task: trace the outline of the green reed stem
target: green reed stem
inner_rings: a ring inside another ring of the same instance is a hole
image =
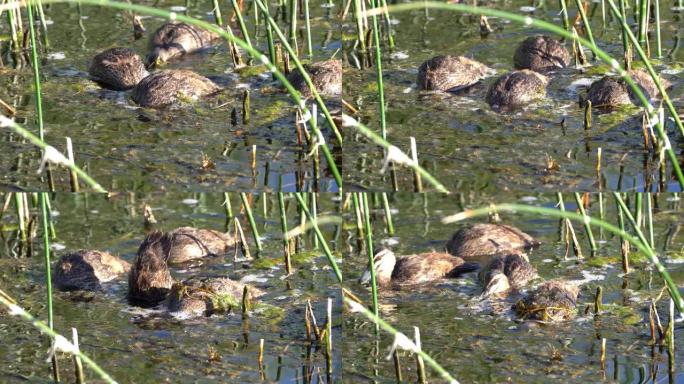
[[[298,51],[298,47],[296,35],[297,25],[297,6],[298,0],[290,0],[290,15],[289,36],[289,40],[290,44],[293,48],[295,53],[299,52]]]
[[[313,57],[312,45],[311,30],[310,21],[309,4],[309,0],[303,0],[304,9],[304,13],[306,33],[307,53],[309,57]]]
[[[646,36],[648,27],[647,12],[647,0],[637,0],[639,7],[638,39],[640,44],[642,48],[646,48]]]
[[[326,240],[318,227],[317,222],[312,216],[300,192],[296,192],[298,193],[293,193],[298,201],[300,208],[304,213],[310,222],[313,229],[315,233],[323,247],[326,256],[330,265],[334,272],[337,279],[340,283],[343,281],[341,272],[336,262],[328,245]]]
[[[21,45],[20,45],[18,36],[19,36],[17,21],[15,17],[15,13],[14,10],[9,10],[7,13],[8,24],[10,25],[10,29],[12,45],[13,52],[19,52],[21,49]]]
[[[372,15],[372,19],[375,54],[376,79],[378,90],[381,134],[383,139],[387,140],[386,123],[386,117],[385,104],[384,89],[382,73],[382,66],[380,42],[380,34],[376,15]],[[376,9],[376,0],[371,0],[371,6]]]
[[[379,318],[378,292],[374,260],[373,232],[370,219],[370,211],[368,203],[368,193],[359,193],[360,200],[362,201],[363,207],[364,222],[366,242],[366,249],[369,262],[369,269],[371,277],[371,288],[373,304],[373,314]],[[376,331],[379,330],[377,322],[376,324]]]
[[[269,55],[271,63],[277,66],[277,59],[275,47],[273,34],[273,30],[268,20],[270,17],[270,12],[267,5],[262,11],[262,15],[263,21],[265,25],[267,33],[267,42]],[[277,76],[275,72],[273,72],[273,80],[277,79]],[[255,1],[255,7],[257,6],[257,2]],[[255,15],[257,12],[255,10]]]
[[[563,22],[563,26],[565,30],[570,30],[570,23],[569,23],[567,7],[565,0],[559,0],[561,11]]]
[[[448,4],[430,1],[418,3],[406,3],[388,6],[388,11],[395,12],[418,10],[427,7],[437,9],[470,13],[502,18],[529,26],[533,26],[556,34],[568,39],[576,41],[592,50],[594,54],[620,74],[644,107],[653,117],[652,121],[657,121],[656,127],[661,142],[666,143],[664,147],[671,165],[676,175],[681,188],[684,189],[684,175],[679,165],[677,157],[669,144],[669,139],[664,131],[663,124],[655,117],[655,110],[639,87],[630,76],[620,65],[617,61],[590,41],[573,34],[553,24],[526,16],[484,7],[476,7],[459,4]],[[636,48],[648,69],[650,75],[654,79],[663,98],[682,135],[684,135],[684,128],[673,105],[644,53],[636,42]],[[636,40],[624,20],[620,15],[612,0],[608,0],[615,17],[619,19],[632,41]],[[366,12],[367,15],[380,14],[383,9],[373,9]]]
[[[247,197],[246,193],[240,193],[242,204],[245,210],[245,213],[248,219],[249,224],[256,244],[257,250],[259,253],[262,249],[261,240],[258,231],[256,223]]]
[[[223,22],[221,10],[220,9],[218,0],[212,0],[213,4],[213,12],[216,24],[219,26],[223,26]]]
[[[48,320],[48,325],[50,329],[54,329],[54,321],[52,295],[52,285],[51,272],[50,251],[49,220],[49,214],[47,206],[47,193],[42,191],[39,195],[40,199],[42,232],[43,240],[43,253],[44,259],[47,302]],[[56,356],[52,355],[52,362],[53,378],[55,382],[59,382],[59,371],[57,365]]]
[[[252,46],[242,14],[239,6],[236,0],[231,0],[231,4],[238,21],[239,26],[244,39],[247,45]]]
[[[390,159],[394,162],[409,166],[415,171],[419,172],[420,174],[440,192],[449,193],[448,189],[421,166],[398,148],[379,136],[363,124],[351,117],[343,113],[343,125],[357,129],[361,133],[377,145],[381,146],[396,158]]]
[[[14,300],[0,289],[0,304],[8,308],[9,315],[20,317],[42,333],[47,335],[60,347],[60,351],[66,352],[78,356],[94,371],[99,375],[101,379],[110,384],[118,384],[115,380],[90,358],[78,350],[74,345],[61,335],[57,333],[47,325],[33,316],[22,308],[18,306]]]
[[[653,219],[653,214],[652,210],[653,200],[652,193],[647,193],[646,196],[647,197],[646,202],[647,229],[649,233],[649,244],[651,248],[655,248],[654,238]]]
[[[630,271],[630,267],[629,254],[628,250],[629,245],[625,243],[625,239],[621,237],[620,241],[622,262],[623,272],[628,274]],[[616,199],[616,205],[618,217],[618,223],[620,231],[625,231],[624,215],[622,211],[622,208]]]
[[[310,197],[310,202],[311,206],[310,210],[312,214],[312,217],[317,221],[318,221],[317,212],[317,197],[316,192],[311,192],[307,195]],[[318,249],[319,247],[319,242],[317,237],[314,237],[314,249]]]
[[[18,230],[19,236],[22,242],[24,242],[27,240],[27,236],[26,219],[24,214],[25,210],[23,206],[24,202],[22,193],[16,193],[15,191],[14,195],[15,205],[17,213],[18,223]]]
[[[631,56],[629,48],[629,39],[625,27],[621,28],[622,33],[623,51],[625,58],[625,67],[627,70],[631,69],[630,64],[631,59],[627,57],[628,53]],[[625,0],[619,0],[620,8],[620,12],[623,18],[626,18],[626,9]]]
[[[270,15],[266,15],[267,19],[291,57],[295,63],[303,78],[324,115],[329,125],[333,131],[339,144],[342,145],[343,139],[328,109],[317,90],[308,74],[304,68],[296,53],[293,49],[276,23]],[[326,160],[333,165],[329,165],[334,173],[338,171],[328,151],[326,146],[322,146],[326,157]],[[260,0],[255,0],[263,11],[265,8],[264,3]],[[318,135],[318,128],[314,128],[314,132]],[[337,181],[340,186],[342,185],[341,179]],[[305,114],[308,110],[303,107]],[[300,106],[304,104],[300,102]]]
[[[382,192],[381,194],[383,206],[387,223],[387,231],[389,236],[394,236],[394,232],[395,234],[393,223],[391,211],[389,203],[387,194],[386,192]]]
[[[7,117],[0,115],[0,128],[8,127],[14,130],[18,134],[45,151],[46,149],[51,156],[50,161],[67,167],[78,174],[88,185],[98,192],[106,192],[106,190],[86,173],[74,164],[67,160],[67,158],[53,147],[47,144],[41,139],[30,132],[26,129]]]
[[[224,198],[224,202],[223,205],[225,205],[226,216],[228,221],[232,220],[234,216],[232,209],[232,207],[229,194],[228,192],[224,192],[223,194]]]
[[[394,37],[393,35],[390,16],[388,11],[387,10],[387,4],[386,0],[381,0],[381,6],[385,9],[384,16],[386,31],[388,40],[389,48],[392,49],[395,47]]]
[[[49,47],[49,43],[47,29],[47,24],[41,0],[34,0],[34,4],[35,4],[39,19],[41,23],[40,25],[41,29],[41,35],[43,43],[45,48]]]
[[[597,248],[594,238],[592,230],[587,219],[588,217],[585,211],[583,203],[582,204],[582,199],[579,193],[575,192],[574,195],[577,206],[580,213],[584,218],[584,225],[590,244],[592,255],[596,252]]]
[[[362,15],[361,0],[353,0],[355,17],[357,30],[357,37],[360,44],[361,49],[361,53],[366,53],[365,36],[363,25]]]
[[[288,231],[286,212],[284,201],[284,192],[278,192],[279,213],[280,213],[281,228],[283,235],[283,244],[286,273],[287,275],[291,274],[290,245],[290,243],[286,235]]]
[[[31,47],[31,57],[34,80],[34,90],[36,114],[36,123],[38,124],[39,132],[39,138],[44,141],[44,134],[43,115],[42,106],[41,87],[38,55],[37,50],[35,33],[34,20],[32,6],[26,6],[29,20],[29,27]]]
[[[458,384],[458,381],[454,378],[439,364],[430,356],[421,349],[417,348],[414,342],[404,334],[398,331],[382,319],[357,302],[345,296],[344,299],[347,305],[352,308],[352,312],[359,312],[372,322],[391,335],[397,340],[401,340],[401,344],[402,348],[408,348],[414,353],[420,355],[424,362],[437,371],[440,376],[447,382],[450,384]]]
[[[566,218],[580,222],[587,222],[591,225],[602,228],[609,232],[614,234],[629,242],[646,255],[649,260],[654,266],[668,286],[670,295],[674,300],[680,314],[684,315],[684,300],[680,295],[674,282],[668,272],[660,262],[657,256],[644,239],[642,241],[643,234],[638,238],[626,232],[607,222],[587,216],[568,211],[564,212],[555,209],[517,204],[493,204],[485,207],[467,210],[442,219],[442,224],[448,224],[474,217],[486,216],[494,212],[504,212],[527,213],[538,215],[542,215],[560,218]],[[623,211],[630,219],[631,215],[624,204],[618,193],[614,193],[615,198],[623,209]],[[638,235],[642,232],[636,227],[634,227]]]
[[[593,35],[590,24],[585,11],[583,5],[580,0],[574,0],[578,8],[578,12],[579,12],[588,38],[593,47],[597,48]],[[593,55],[596,59],[596,54],[592,48]]]
[[[643,226],[643,192],[636,192],[635,195],[634,214],[635,220],[638,226],[641,227]]]
[[[660,13],[659,0],[654,0],[655,21],[656,41],[656,50],[657,58],[662,58],[662,44],[661,40],[660,19]]]

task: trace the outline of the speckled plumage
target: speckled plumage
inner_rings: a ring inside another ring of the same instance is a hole
[[[235,245],[235,239],[228,234],[210,229],[200,229],[189,227],[181,227],[169,232],[168,236],[171,238],[171,246],[168,261],[169,264],[180,263],[213,255],[222,255],[227,251],[229,247]]]
[[[508,225],[496,224],[480,223],[458,230],[446,244],[446,250],[451,254],[462,258],[466,260],[478,259],[484,256],[491,256],[503,253],[518,253],[518,251],[536,246],[540,244],[536,239],[517,228]]]
[[[216,93],[222,89],[205,77],[188,70],[164,70],[152,74],[146,77],[133,89],[131,97],[135,102],[144,107],[161,107],[181,101],[187,100],[192,101]]]
[[[158,63],[162,63],[202,49],[207,48],[214,44],[220,36],[210,31],[181,22],[175,21],[171,21],[161,26],[153,35],[150,42],[151,53],[148,56],[146,61],[149,66],[153,66]]]
[[[627,84],[625,80],[617,76],[605,76],[602,78],[592,83],[587,92],[586,99],[591,101],[593,107],[614,107],[622,105],[627,105],[632,103],[640,105],[635,93]],[[639,69],[628,72],[635,82],[640,88],[647,99],[653,99],[661,96],[654,81],[646,71]],[[672,85],[666,80],[661,78],[661,83],[665,89]]]
[[[450,91],[454,92],[463,89],[467,88],[475,84],[485,77],[488,67],[481,63],[463,56],[448,56],[436,56],[422,63],[418,70],[417,83],[419,89],[424,90]]]
[[[527,69],[538,72],[546,72],[561,68],[567,67],[570,63],[571,57],[568,51],[560,41],[547,36],[543,36],[539,35],[530,37],[524,40],[517,48],[514,55],[514,67],[517,69]]]
[[[104,51],[96,55],[93,59],[89,68],[89,74],[93,80],[104,87],[115,90],[124,90],[131,89],[149,74],[146,69],[142,60],[133,50],[126,48],[113,48]]]
[[[139,247],[137,255],[129,274],[129,279],[128,296],[131,301],[138,303],[143,303],[151,305],[156,304],[164,299],[172,286],[174,281],[170,273],[167,263],[171,246],[171,240],[168,235],[158,231],[155,231],[147,236]]]
[[[82,290],[93,291],[102,289],[101,283],[108,282],[113,280],[122,274],[130,270],[131,265],[124,260],[105,252],[94,250],[79,250],[62,256],[55,266],[54,271],[54,281],[58,289],[66,291],[75,290]]]
[[[487,266],[480,271],[480,280],[483,285],[483,295],[486,296],[505,293],[512,289],[517,291],[526,286],[529,281],[537,276],[536,270],[530,263],[526,255],[519,254],[509,254],[505,255],[496,255]]]
[[[240,303],[242,299],[245,284],[226,278],[192,278],[180,283],[174,284],[170,293],[165,303],[168,311],[178,315],[191,317],[198,316],[210,316],[213,312],[229,311],[232,304]],[[251,300],[263,295],[263,291],[250,286],[249,289]]]
[[[317,90],[321,96],[339,96],[342,92],[342,64],[340,60],[329,60],[303,65]],[[292,84],[294,88],[298,90],[303,98],[307,99],[313,97],[312,93],[300,72],[296,68],[288,74],[287,78]]]
[[[577,300],[579,293],[579,287],[571,283],[558,280],[554,280],[543,283],[526,297],[518,301],[514,306],[516,312],[523,320],[535,320],[552,322],[568,320],[575,316]]]
[[[486,95],[486,102],[494,109],[508,109],[523,106],[533,101],[543,98],[546,93],[546,87],[548,80],[546,77],[536,72],[528,70],[515,71],[510,72],[498,78],[490,87]]]

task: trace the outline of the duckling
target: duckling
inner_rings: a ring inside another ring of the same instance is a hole
[[[524,320],[536,320],[546,322],[556,322],[570,319],[575,316],[577,300],[579,293],[579,286],[570,282],[558,280],[554,280],[543,283],[526,297],[520,300],[514,305],[514,309],[520,318]]]
[[[485,65],[479,62],[463,56],[448,56],[437,56],[430,59],[421,64],[418,71],[417,82],[418,88],[422,90],[431,90],[455,92],[472,86],[484,78],[489,68]]]
[[[318,62],[304,65],[304,69],[306,70],[318,92],[322,96],[339,96],[342,92],[342,64],[340,60],[328,60],[326,61]],[[287,75],[288,81],[298,90],[304,99],[308,99],[313,97],[312,93],[301,74],[298,70],[294,70]]]
[[[461,258],[445,253],[433,252],[397,257],[390,249],[383,249],[375,254],[374,259],[377,286],[399,285],[413,285],[435,281],[444,278],[453,278],[465,273],[473,271],[479,267],[476,263],[467,263]],[[366,270],[359,280],[360,284],[369,284],[371,279],[370,270]]]
[[[142,60],[135,51],[127,48],[111,48],[96,55],[92,61],[89,70],[89,74],[93,80],[102,86],[111,89],[120,91],[132,88],[149,74]]]
[[[174,282],[169,270],[167,263],[171,249],[172,240],[170,236],[159,231],[154,231],[147,236],[139,247],[136,258],[129,274],[128,298],[133,302],[148,305],[155,305],[165,299]]]
[[[527,38],[517,48],[514,55],[514,67],[519,70],[528,69],[537,72],[546,72],[561,68],[567,67],[570,63],[571,57],[568,51],[560,41],[547,36],[538,35]]]
[[[81,249],[81,250],[63,255],[55,266],[54,270],[55,276],[55,283],[58,289],[65,291],[77,290],[94,291],[102,289],[101,283],[108,282],[113,280],[122,274],[129,271],[131,267],[130,263],[109,253],[96,250],[89,250]]]
[[[170,21],[160,27],[154,34],[151,39],[150,44],[152,51],[147,57],[146,62],[149,67],[157,66],[170,60],[211,46],[220,36],[213,32],[181,22],[175,21]]]
[[[621,77],[617,76],[604,76],[603,78],[591,84],[585,99],[591,101],[592,106],[601,107],[614,107],[622,105],[635,104],[639,103],[633,91]],[[637,69],[628,72],[635,82],[641,89],[647,99],[652,99],[661,96],[655,83],[649,74],[645,70]],[[664,88],[667,88],[672,84],[668,81],[661,78],[660,81]]]
[[[537,246],[541,243],[521,230],[512,226],[500,224],[479,223],[459,230],[454,234],[446,244],[446,249],[450,254],[461,258],[468,261],[481,260],[498,254],[507,253],[517,253],[521,250]]]
[[[171,240],[169,256],[167,260],[169,264],[174,264],[183,263],[188,261],[213,255],[217,256],[225,254],[229,247],[235,245],[235,238],[228,234],[213,230],[207,229],[199,229],[191,227],[180,227],[168,233],[168,236]]]
[[[174,284],[168,297],[165,303],[167,310],[174,315],[184,317],[210,316],[214,313],[223,313],[230,312],[233,308],[240,305],[242,298],[245,284],[226,278],[191,278],[183,282]],[[264,292],[256,288],[249,286],[250,299],[254,299],[263,295]]]
[[[530,263],[527,255],[514,253],[513,254],[501,255],[495,256],[487,266],[480,271],[479,277],[484,287],[482,296],[487,297],[495,295],[504,295],[511,289],[518,291],[528,284],[528,282],[537,276],[536,270]]]
[[[188,99],[195,100],[219,92],[221,88],[208,79],[190,70],[163,70],[152,74],[146,77],[138,84],[133,89],[131,97],[135,102],[144,107],[151,107],[155,108],[164,106]]]
[[[494,110],[504,110],[513,108],[523,106],[531,102],[544,97],[546,93],[546,86],[549,82],[547,77],[531,70],[521,70],[508,73],[498,78],[490,87],[486,95],[486,101]]]

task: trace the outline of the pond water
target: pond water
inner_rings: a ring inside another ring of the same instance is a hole
[[[432,10],[418,10],[391,14],[396,46],[393,51],[383,45],[383,76],[386,105],[388,141],[408,153],[410,138],[415,136],[420,163],[451,191],[508,189],[522,191],[590,190],[681,190],[672,179],[670,165],[660,177],[657,159],[644,151],[641,116],[637,107],[602,115],[595,109],[591,130],[583,128],[584,112],[577,100],[590,83],[609,71],[608,66],[594,62],[593,66],[579,70],[572,68],[557,73],[547,88],[547,97],[522,109],[506,113],[495,113],[484,100],[487,90],[497,77],[513,69],[513,54],[518,44],[527,37],[545,32],[491,16],[489,20],[494,32],[484,39],[479,36],[479,16]],[[471,57],[493,68],[497,74],[486,78],[470,90],[455,94],[421,92],[415,88],[419,64],[432,57],[446,54]],[[354,131],[348,129],[345,150],[345,180],[351,188],[374,190],[392,190],[392,176],[389,171],[382,174],[384,152]],[[682,15],[671,11],[672,2],[660,2],[663,59],[653,61],[657,71],[674,85],[668,92],[680,114],[684,105],[682,75],[684,52],[680,49],[682,30]],[[355,117],[380,134],[375,66],[345,71],[344,99],[360,110]],[[622,62],[621,33],[612,17],[602,26],[600,2],[591,2],[589,18],[598,46]],[[562,26],[557,2],[505,1],[490,6],[520,14],[531,5],[537,6],[530,15]],[[399,191],[414,190],[411,169],[399,167],[396,174]],[[682,152],[681,134],[668,118],[666,128],[676,153]],[[351,64],[363,61],[353,50],[353,40],[349,39],[344,49]],[[602,164],[600,177],[595,173],[599,147],[602,151]],[[347,34],[355,34],[355,24],[351,18],[344,26]],[[568,1],[571,22],[575,17],[576,4]],[[654,53],[655,36],[650,36],[651,48]],[[570,42],[565,45],[572,52]]]
[[[101,365],[104,370],[122,383],[197,382],[258,382],[311,383],[340,381],[341,359],[336,345],[341,339],[339,291],[334,274],[321,250],[315,250],[310,237],[304,236],[303,251],[293,256],[293,275],[284,278],[282,239],[276,194],[254,196],[254,215],[265,246],[258,259],[247,259],[240,253],[235,261],[233,253],[200,265],[171,269],[176,280],[196,276],[228,276],[233,279],[244,279],[267,293],[260,301],[267,306],[258,308],[243,322],[240,309],[228,314],[180,321],[164,315],[158,311],[144,309],[127,304],[127,280],[124,276],[105,286],[105,292],[92,296],[54,291],[55,330],[69,336],[71,327],[78,328],[82,351]],[[225,220],[222,194],[192,195],[145,195],[123,194],[110,198],[83,194],[72,196],[62,194],[52,201],[57,238],[52,241],[55,259],[69,251],[84,248],[107,251],[131,262],[145,234],[141,208],[146,203],[152,207],[158,229],[167,230],[186,225],[223,231]],[[3,245],[0,249],[0,287],[36,317],[46,319],[44,271],[40,237],[34,241],[34,257],[18,259],[12,220],[5,216],[1,235]],[[0,383],[49,382],[50,365],[45,362],[49,343],[28,325],[2,314],[0,323]],[[305,337],[304,312],[307,300],[311,301],[319,328],[325,322],[328,298],[332,299],[333,333],[332,376],[328,377],[324,346],[307,342]],[[319,198],[319,215],[335,213],[338,204],[332,195]],[[288,196],[286,202],[290,227],[299,222],[296,200]],[[64,382],[73,382],[73,366],[70,359],[62,358],[60,362]],[[337,229],[334,225],[320,227],[327,239],[336,240]],[[257,365],[260,339],[264,339],[263,371]],[[246,218],[242,222],[254,257],[255,249]],[[86,368],[86,382],[100,382],[92,371]],[[240,199],[232,193],[233,208],[238,212]]]
[[[635,251],[631,252],[633,271],[627,275],[622,274],[619,241],[609,233],[592,229],[600,248],[596,257],[590,258],[588,242],[581,224],[574,224],[585,258],[580,261],[572,253],[566,258],[558,220],[540,216],[500,213],[503,223],[516,226],[540,240],[543,244],[529,253],[530,262],[537,268],[540,278],[533,283],[558,278],[582,282],[577,315],[572,321],[538,326],[516,322],[510,307],[520,296],[515,295],[505,300],[481,301],[478,297],[482,291],[475,272],[462,278],[443,280],[436,284],[403,290],[380,290],[380,317],[411,338],[414,326],[420,327],[422,348],[461,383],[516,382],[609,382],[632,383],[657,382],[684,383],[684,362],[680,350],[676,350],[675,375],[668,378],[668,357],[666,349],[649,346],[648,304],[663,288],[663,282]],[[557,201],[555,195],[510,193],[472,195],[466,194],[446,197],[430,194],[398,193],[390,198],[396,234],[391,239],[383,232],[382,211],[377,211],[374,239],[377,248],[389,244],[398,255],[440,250],[453,233],[468,223],[444,225],[440,221],[443,217],[471,208],[486,206],[492,203],[515,203],[554,207]],[[374,327],[361,315],[344,312],[343,336],[343,382],[396,383],[394,363],[386,358],[394,340],[383,331],[376,337]],[[684,216],[680,200],[673,201],[674,195],[657,195],[654,219],[655,248],[679,288],[684,284],[684,239],[681,232]],[[367,303],[371,303],[370,290],[356,283],[368,261],[365,251],[360,252],[353,230],[350,236],[344,271],[348,287]],[[416,362],[402,351],[400,357],[404,382],[416,382]],[[594,293],[599,285],[603,288],[604,313],[597,317],[593,315]],[[606,219],[616,223],[615,201],[605,198]],[[676,345],[684,343],[684,327],[681,322],[675,325]],[[600,365],[601,338],[607,339],[605,370]],[[668,308],[667,300],[660,300],[658,310],[665,325]],[[429,382],[445,382],[428,366],[427,373]],[[597,195],[592,195],[590,215],[598,215]],[[565,194],[566,209],[575,210],[573,197]],[[590,306],[593,310],[585,315],[585,307]],[[487,220],[470,219],[470,223]]]
[[[65,152],[65,137],[72,137],[76,161],[103,186],[111,190],[156,190],[161,186],[173,191],[250,190],[305,190],[336,191],[338,187],[322,160],[322,171],[316,187],[313,177],[313,160],[307,156],[307,144],[298,143],[295,121],[295,107],[289,95],[279,89],[263,66],[252,65],[238,72],[233,69],[232,60],[225,42],[206,52],[189,56],[168,64],[167,68],[188,68],[208,77],[227,89],[217,97],[179,109],[139,109],[129,98],[129,92],[106,91],[87,78],[88,63],[96,54],[108,48],[119,46],[132,48],[143,58],[147,55],[149,38],[165,19],[142,16],[147,31],[142,39],[134,40],[129,15],[124,12],[100,7],[53,4],[47,8],[50,48],[41,60],[42,92],[46,139],[48,143]],[[46,185],[46,181],[36,176],[40,158],[38,150],[5,129],[0,137],[0,166],[3,185],[36,190]],[[18,68],[11,68],[13,62],[4,42],[1,47],[5,66],[0,69],[0,98],[17,109],[18,121],[37,133],[38,129],[34,122],[33,77],[30,61],[22,60]],[[326,0],[310,1],[313,61],[329,59],[340,47],[333,7],[325,7]],[[162,4],[146,0],[143,4],[180,12],[211,22],[213,18],[211,1],[166,1]],[[268,52],[263,24],[255,35],[253,10],[246,7],[244,16],[252,42],[262,52]],[[251,93],[251,117],[249,123],[243,124],[242,113],[243,92],[248,88]],[[69,190],[68,174],[61,170],[54,172],[57,190]],[[318,118],[323,132],[332,149],[333,136],[323,118]],[[224,18],[233,14],[229,2],[221,2]],[[299,45],[304,52],[304,23],[300,23]],[[256,145],[256,168],[252,168],[252,147]],[[7,23],[0,23],[0,33],[9,34]]]

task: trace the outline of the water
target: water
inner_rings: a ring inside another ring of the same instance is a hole
[[[219,97],[179,110],[161,110],[139,109],[129,98],[129,92],[105,91],[87,78],[88,63],[97,53],[115,46],[130,47],[144,58],[148,51],[148,39],[165,20],[149,17],[142,18],[147,31],[142,39],[134,41],[130,22],[125,12],[84,5],[80,13],[75,5],[55,4],[48,9],[50,52],[41,62],[44,119],[47,142],[65,152],[65,136],[73,139],[76,162],[106,188],[113,190],[155,190],[160,186],[176,191],[261,190],[283,189],[289,191],[313,188],[313,164],[306,146],[298,144],[294,125],[295,109],[289,95],[280,90],[263,67],[251,66],[241,73],[234,71],[226,42],[209,51],[168,64],[168,68],[189,68],[227,88]],[[47,184],[35,174],[40,160],[38,151],[5,129],[0,139],[0,166],[3,185],[35,190]],[[37,134],[37,127],[34,123],[33,77],[29,60],[19,69],[4,67],[0,76],[0,98],[17,109],[18,121]],[[332,9],[320,7],[324,0],[310,2],[314,61],[329,59],[340,46]],[[262,24],[256,36],[252,8],[246,7],[244,14],[253,45],[267,53],[265,30]],[[188,11],[189,15],[213,22],[211,2],[193,2]],[[251,90],[251,119],[249,124],[242,124],[242,94],[245,89]],[[318,190],[335,191],[339,188],[327,171],[324,160]],[[68,174],[61,170],[54,172],[58,190],[69,190]],[[321,116],[319,120],[327,142],[332,145],[334,138]],[[159,6],[168,10],[186,3],[174,0]],[[256,171],[251,170],[252,146],[256,146]],[[233,11],[225,2],[224,17],[229,17]],[[234,108],[239,120],[233,125],[230,114]],[[215,163],[212,167],[203,167],[204,157]],[[299,46],[306,47],[303,35],[298,38]],[[1,23],[0,32],[6,33],[7,23]],[[11,62],[8,55],[2,59],[6,63]]]
[[[515,112],[501,114],[493,112],[484,100],[487,89],[497,77],[513,69],[513,54],[518,44],[527,37],[545,32],[497,18],[488,18],[495,31],[486,38],[479,37],[479,16],[434,10],[393,13],[396,48],[392,53],[387,47],[383,53],[383,74],[387,115],[388,141],[408,153],[410,138],[415,136],[420,163],[451,191],[507,189],[525,191],[596,190],[600,187],[612,190],[680,190],[679,185],[672,180],[670,165],[660,179],[657,160],[644,152],[641,118],[636,107],[620,112],[599,115],[595,110],[591,131],[583,128],[583,110],[577,101],[584,85],[610,71],[609,66],[598,64],[580,71],[573,69],[562,71],[549,85],[546,98]],[[419,92],[415,85],[418,67],[429,58],[445,54],[469,56],[493,68],[498,73],[468,91],[457,94],[434,94]],[[383,164],[383,152],[351,129],[347,134],[345,152],[345,181],[354,188],[373,190],[392,190],[391,173],[380,174]],[[670,11],[665,3],[661,3],[661,30],[664,59],[653,62],[658,72],[674,83],[669,92],[676,109],[680,111],[684,103],[681,76],[684,53],[681,49],[673,50],[678,33],[681,37],[682,15]],[[358,120],[380,133],[375,67],[363,69],[351,69],[345,72],[344,98],[359,109]],[[602,27],[600,5],[593,2],[589,16],[598,46],[622,62],[622,42],[618,27],[609,17],[606,27]],[[557,2],[542,2],[532,16],[561,26]],[[411,169],[398,167],[397,182],[400,191],[414,190]],[[681,152],[681,134],[669,119],[666,128],[676,154]],[[520,8],[531,4],[528,0],[496,3],[495,8],[518,13]],[[598,148],[602,149],[602,165],[600,177],[595,172]],[[349,34],[355,33],[355,24],[350,21],[344,25]],[[575,6],[570,1],[570,20],[574,20]],[[354,56],[351,42],[345,46],[350,57]],[[559,169],[550,169],[549,160],[556,161]],[[652,52],[655,52],[655,35],[650,37]],[[570,43],[565,46],[572,52]]]
[[[293,257],[294,274],[286,280],[282,259],[282,245],[276,195],[256,195],[254,207],[258,228],[263,238],[264,249],[259,260],[247,260],[240,256],[234,263],[232,253],[199,266],[173,269],[172,273],[177,280],[195,276],[226,276],[252,280],[251,284],[267,292],[260,302],[272,306],[265,309],[259,309],[243,322],[239,308],[236,313],[180,321],[130,305],[126,301],[127,279],[123,277],[106,286],[106,292],[90,296],[59,292],[54,293],[55,330],[70,337],[72,327],[77,327],[82,350],[120,382],[151,383],[168,382],[213,382],[217,381],[260,382],[262,374],[257,365],[259,339],[265,340],[263,376],[270,382],[304,382],[306,373],[312,383],[337,381],[341,372],[339,348],[333,347],[332,378],[326,378],[325,347],[310,347],[305,338],[304,311],[307,299],[311,301],[320,328],[324,322],[328,297],[333,299],[333,344],[341,340],[339,295],[335,277],[321,250],[302,253]],[[55,221],[57,236],[53,243],[62,245],[66,249],[54,252],[55,259],[68,251],[83,248],[106,250],[131,262],[144,235],[141,206],[146,203],[151,205],[160,229],[168,230],[185,225],[222,230],[225,220],[222,194],[192,195],[197,201],[194,205],[183,202],[187,195],[120,195],[110,198],[87,195],[70,196],[61,194],[52,203],[53,210],[60,212]],[[45,363],[49,343],[27,324],[7,316],[0,317],[0,383],[43,382],[50,376],[49,364]],[[35,256],[15,259],[16,244],[11,219],[3,220],[2,243],[0,250],[0,287],[34,315],[44,320],[47,316],[45,300],[44,271],[40,237],[34,243]],[[319,215],[335,213],[336,202],[321,197]],[[69,358],[60,360],[65,382],[73,382],[73,369]],[[287,198],[290,226],[297,221],[296,200]],[[320,228],[328,239],[335,239],[335,225]],[[87,382],[99,382],[92,371],[86,368]],[[260,212],[264,198],[268,199],[268,216]],[[306,250],[312,250],[312,240],[307,235]],[[239,209],[237,196],[232,194],[234,209]],[[250,237],[249,228],[245,219],[242,224]],[[218,357],[210,358],[210,351],[215,351]],[[250,238],[252,254],[256,251]]]
[[[621,271],[619,243],[614,236],[594,228],[594,234],[600,245],[598,257],[590,260],[588,241],[580,224],[574,226],[586,258],[580,262],[572,254],[565,260],[565,245],[559,238],[559,220],[541,217],[500,213],[504,223],[514,225],[541,240],[544,244],[530,253],[530,260],[543,280],[558,278],[583,282],[576,319],[567,322],[536,327],[517,322],[510,307],[519,296],[492,302],[478,300],[481,289],[474,272],[461,279],[446,280],[434,285],[398,291],[380,291],[380,317],[412,338],[414,325],[419,327],[423,349],[462,383],[511,382],[599,382],[604,380],[625,383],[652,382],[648,379],[657,369],[657,382],[668,382],[667,352],[656,347],[654,356],[649,345],[648,300],[659,293],[662,284],[656,273],[632,253],[633,272],[625,277]],[[428,194],[425,202],[422,195],[406,193],[395,195],[390,204],[399,211],[393,215],[396,231],[393,249],[397,254],[410,254],[442,249],[451,235],[464,224],[441,225],[440,218],[468,208],[474,208],[497,202],[528,204],[552,207],[556,204],[555,195],[541,194],[530,200],[528,194],[508,193],[445,197]],[[383,332],[376,338],[373,325],[357,314],[349,314],[344,317],[343,340],[343,382],[365,382],[390,383],[396,381],[392,360],[385,360],[393,339]],[[661,195],[657,200],[658,209],[654,217],[656,250],[678,286],[684,285],[684,266],[681,262],[684,242],[680,232],[684,217],[680,203],[667,202],[668,195]],[[352,291],[370,304],[370,291],[355,282],[367,264],[367,255],[359,252],[353,238],[349,243],[345,266],[346,281]],[[583,314],[587,305],[593,308],[594,293],[598,284],[603,287],[605,313],[595,319],[593,313]],[[405,382],[416,381],[415,360],[404,352],[400,358]],[[684,383],[684,361],[677,351],[676,375],[670,382]],[[599,359],[601,338],[607,338],[606,369],[601,371]],[[614,201],[606,198],[606,218],[615,222]],[[657,306],[664,325],[667,321],[667,304],[664,299]],[[380,225],[375,234],[376,248],[387,239]],[[675,329],[676,345],[684,341],[680,322]],[[436,372],[427,367],[429,382],[442,382]],[[590,214],[598,216],[598,205],[594,194]],[[575,210],[570,197],[566,196],[566,209]]]

